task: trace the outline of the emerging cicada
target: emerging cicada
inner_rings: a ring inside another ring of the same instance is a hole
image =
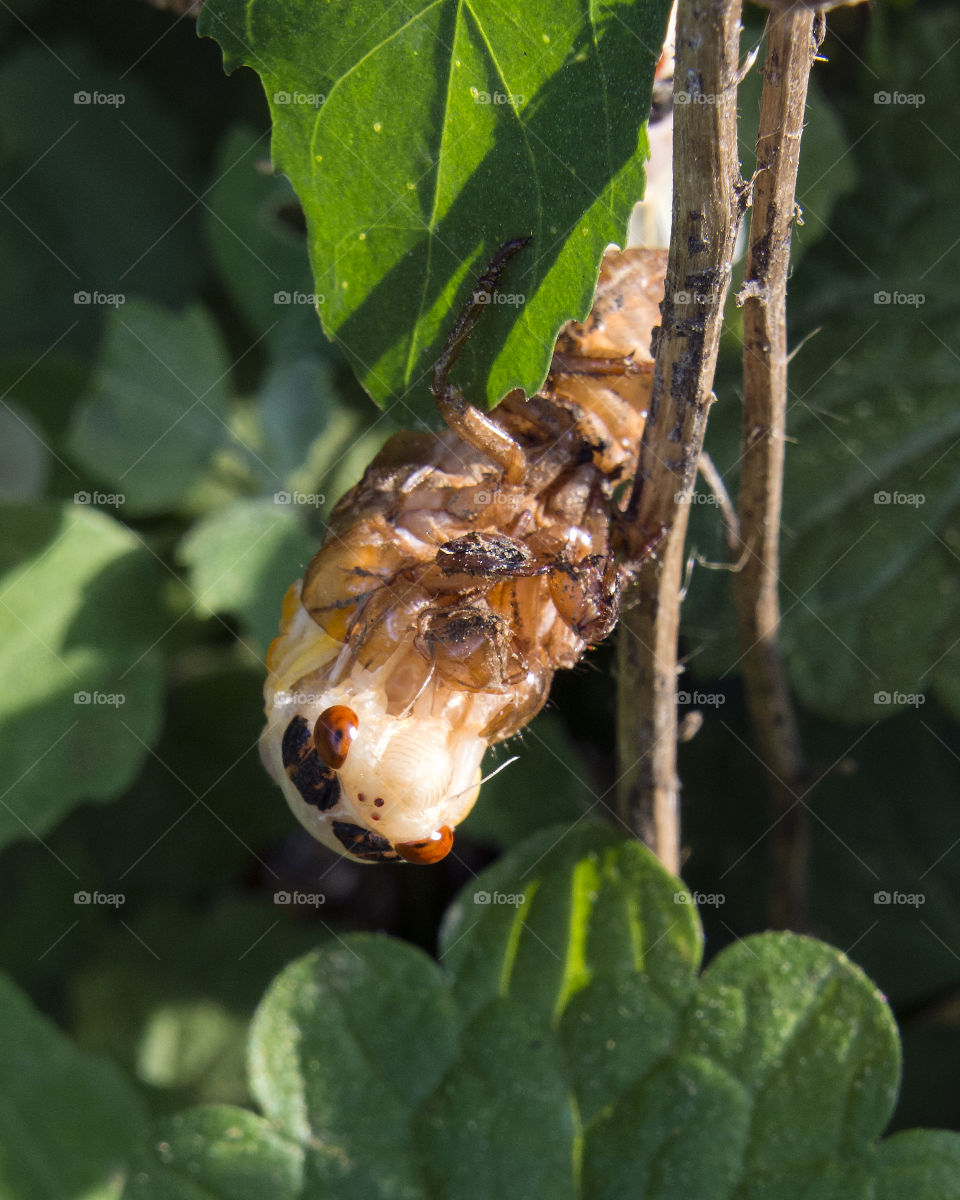
[[[323,545],[284,599],[281,632],[269,649],[262,757],[298,819],[318,840],[360,861],[437,862],[451,849],[454,829],[477,800],[485,749],[516,734],[544,704],[555,669],[576,665],[588,646],[606,636],[617,621],[621,587],[631,567],[616,560],[610,537],[615,490],[633,475],[649,397],[652,363],[648,349],[662,294],[667,252],[650,249],[607,253],[589,321],[562,330],[546,386],[530,399],[512,392],[489,416],[472,407],[448,383],[449,370],[520,240],[503,248],[475,289],[435,369],[432,390],[449,429],[440,434],[399,433],[386,443],[357,485],[335,506]]]

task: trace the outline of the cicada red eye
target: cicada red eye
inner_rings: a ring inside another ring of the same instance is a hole
[[[325,764],[335,770],[339,770],[344,764],[351,745],[359,730],[359,721],[355,712],[349,706],[337,705],[325,709],[317,719],[313,732],[313,742],[318,755]]]
[[[453,831],[446,825],[433,833],[429,838],[416,841],[395,844],[394,848],[401,858],[409,862],[420,865],[429,865],[437,862],[445,858],[452,848],[453,840]]]

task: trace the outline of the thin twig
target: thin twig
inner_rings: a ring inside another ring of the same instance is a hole
[[[679,869],[679,784],[676,768],[677,715],[676,710],[677,644],[686,523],[706,424],[735,240],[748,195],[737,157],[736,106],[739,72],[740,0],[679,0],[677,15],[674,136],[674,188],[671,241],[660,330],[655,331],[656,360],[653,387],[636,480],[622,531],[628,558],[662,535],[660,554],[648,557],[638,570],[640,603],[625,613],[619,638],[618,756],[619,764],[618,805],[621,816],[674,873]]]
[[[739,519],[721,475],[710,456],[704,449],[701,453],[699,464],[700,473],[715,499],[723,520],[725,540],[729,549],[735,553],[740,543]]]
[[[823,35],[823,17],[805,9],[773,10],[768,19],[752,216],[744,286],[740,296],[744,309],[744,383],[739,510],[743,566],[734,583],[745,687],[760,754],[768,770],[773,812],[770,920],[774,927],[802,928],[805,923],[805,890],[809,833],[804,805],[797,803],[806,773],[798,729],[778,639],[780,616],[778,581],[787,389],[786,290],[798,163],[809,74]]]

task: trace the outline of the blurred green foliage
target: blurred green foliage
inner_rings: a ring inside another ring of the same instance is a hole
[[[550,708],[512,748],[523,760],[491,782],[458,842],[459,858],[425,872],[343,863],[301,834],[257,759],[264,657],[284,592],[318,544],[324,516],[390,431],[303,300],[314,292],[301,214],[291,187],[268,166],[269,125],[259,82],[249,71],[223,78],[219,49],[186,19],[128,0],[62,7],[49,0],[15,0],[0,8],[3,189],[0,198],[0,504],[0,842],[0,964],[29,1000],[12,992],[10,1027],[50,1049],[52,1070],[92,1072],[77,1097],[118,1130],[109,1145],[71,1126],[90,1148],[91,1175],[72,1163],[18,1195],[78,1195],[141,1135],[145,1113],[170,1114],[192,1103],[249,1104],[244,1060],[249,1018],[270,980],[293,958],[349,930],[388,930],[432,952],[443,907],[495,851],[544,826],[608,813],[615,783],[610,647],[558,681]],[[954,218],[959,149],[949,96],[960,50],[960,17],[950,3],[834,12],[810,120],[822,128],[799,195],[811,205],[790,287],[792,344],[814,334],[793,360],[785,551],[786,637],[811,769],[811,906],[814,929],[864,966],[896,1008],[906,1042],[900,1124],[960,1125],[954,1082],[960,1063],[960,840],[957,654],[956,391],[960,339]],[[728,576],[695,568],[684,617],[690,693],[706,695],[704,729],[680,752],[689,886],[725,900],[703,910],[709,952],[767,925],[766,795],[739,692]],[[731,305],[708,447],[733,488],[738,454],[738,315]],[[693,541],[712,560],[725,557],[714,507],[694,512]],[[274,904],[275,891],[324,892],[322,908]],[[923,694],[923,707],[875,703],[875,692]],[[231,1131],[249,1120],[207,1109],[210,1130]],[[925,304],[874,304],[876,292],[925,295]],[[874,504],[878,492],[925,495],[923,504]],[[881,893],[924,896],[923,905],[876,902]],[[874,101],[882,93],[925,96],[924,104]],[[29,1003],[60,1025],[59,1040]],[[278,1142],[274,1170],[288,1169]]]

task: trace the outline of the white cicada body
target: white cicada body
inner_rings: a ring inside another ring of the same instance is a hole
[[[633,476],[653,369],[648,349],[663,289],[666,252],[639,250],[607,254],[591,317],[562,331],[547,384],[536,397],[510,394],[490,416],[478,413],[447,385],[446,374],[510,256],[526,243],[513,243],[498,256],[457,325],[434,375],[433,393],[450,428],[438,435],[402,433],[392,438],[333,511],[324,544],[284,600],[281,632],[269,650],[262,756],[298,819],[320,841],[361,861],[436,862],[450,850],[454,829],[477,800],[485,749],[517,733],[546,701],[554,670],[576,664],[589,644],[607,635],[617,620],[621,585],[630,568],[618,560],[611,536],[615,488]]]

